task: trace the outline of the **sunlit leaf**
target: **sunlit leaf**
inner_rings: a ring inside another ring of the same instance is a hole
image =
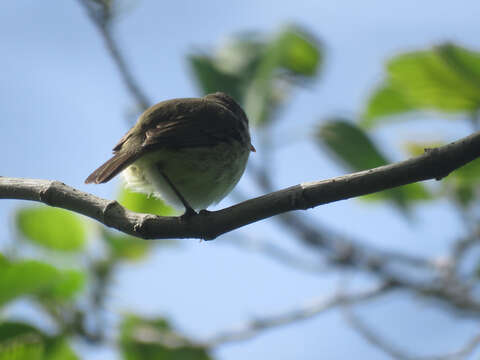
[[[349,171],[359,171],[373,168],[385,165],[389,163],[388,159],[386,158],[362,129],[352,123],[345,120],[335,119],[323,123],[317,133],[317,140],[329,150],[345,167]],[[361,198],[372,200],[387,200],[391,201],[401,209],[406,210],[409,204],[414,201],[425,200],[431,198],[428,192],[420,183],[415,183],[384,191],[363,197]]]
[[[103,231],[103,238],[108,245],[113,257],[120,259],[132,261],[139,260],[143,258],[148,254],[151,247],[151,242],[141,239],[127,235],[118,233],[114,233],[110,231]]]
[[[43,341],[45,336],[37,329],[31,325],[19,322],[0,322],[0,360],[7,359],[30,360],[43,359],[44,347]]]
[[[84,282],[78,273],[71,271],[61,271],[50,265],[37,261],[21,261],[19,262],[7,262],[0,264],[0,294],[0,305],[8,302],[22,296],[31,295],[37,295],[54,300],[68,300],[79,291],[82,289]]]
[[[44,359],[47,360],[78,360],[79,358],[74,351],[66,339],[59,338],[55,338],[47,341],[46,353]]]
[[[133,192],[125,188],[122,188],[118,197],[118,202],[125,207],[130,210],[135,212],[152,214],[166,216],[174,215],[176,213],[175,210],[167,205],[162,201],[152,196],[148,196],[142,193]]]
[[[188,58],[193,72],[203,94],[213,93],[219,91],[225,92],[241,103],[243,99],[242,86],[241,78],[232,74],[221,71],[212,59],[206,56],[192,55]]]
[[[279,66],[284,68],[295,74],[310,77],[315,76],[322,63],[322,55],[319,42],[311,36],[311,35],[296,27],[288,27],[280,35],[277,41],[278,51],[280,52],[279,57]]]
[[[402,92],[392,87],[392,84],[386,84],[375,91],[368,101],[366,109],[361,122],[361,125],[368,128],[376,125],[378,121],[386,121],[386,119],[378,119],[383,117],[397,115],[409,111],[414,110],[415,108],[402,93]]]
[[[54,250],[71,252],[83,250],[86,239],[86,232],[84,223],[77,215],[62,209],[42,206],[40,207],[32,207],[19,210],[16,214],[16,220],[18,228],[23,236],[28,240],[38,245]]]
[[[44,359],[44,348],[42,343],[34,342],[30,342],[27,340],[18,339],[20,340],[4,345],[0,345],[0,360],[40,360]]]
[[[130,360],[211,360],[207,348],[193,343],[186,338],[174,332],[168,323],[165,319],[143,319],[139,317],[131,315],[126,317],[123,321],[121,325],[120,347],[125,359]]]
[[[235,36],[211,55],[192,55],[189,59],[190,66],[197,81],[203,93],[219,91],[227,92],[243,105],[252,125],[262,126],[269,123],[277,109],[286,99],[292,84],[313,78],[320,70],[322,62],[322,54],[321,47],[318,41],[305,31],[295,26],[287,26],[273,36],[268,38],[251,33]]]
[[[289,73],[293,78],[297,76],[302,79],[312,77],[317,73],[321,63],[321,55],[320,44],[308,34],[298,28],[293,26],[289,26],[282,30],[269,42],[265,46],[265,51],[258,64],[258,66],[247,92],[245,99],[245,108],[248,115],[253,123],[261,126],[269,123],[277,107],[285,100],[286,96],[285,89],[278,86],[283,72]]]
[[[432,110],[450,113],[471,113],[480,109],[480,53],[471,51],[462,47],[451,44],[445,44],[426,51],[409,52],[395,57],[387,63],[388,76],[384,86],[374,93],[368,102],[364,124],[370,127],[386,120],[378,118],[414,110]]]
[[[0,360],[3,356],[7,359],[24,359],[28,360],[33,359],[56,360],[77,360],[78,358],[66,340],[61,337],[52,337],[45,334],[33,326],[29,324],[18,322],[6,322],[0,322]]]
[[[44,294],[46,297],[58,300],[67,300],[71,299],[76,295],[83,290],[86,284],[86,276],[84,272],[77,270],[68,269],[68,270],[59,271],[58,279],[52,287],[47,289]]]
[[[444,180],[444,185],[448,192],[452,194],[457,203],[466,209],[477,201],[479,195],[480,183],[480,159],[476,159],[451,173]]]

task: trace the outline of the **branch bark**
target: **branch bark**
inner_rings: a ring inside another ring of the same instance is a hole
[[[0,177],[0,198],[29,200],[42,202],[48,205],[67,209],[90,217],[108,226],[138,237],[147,239],[184,238],[196,238],[211,240],[225,233],[260,220],[293,210],[305,210],[316,206],[372,193],[428,179],[441,179],[453,171],[480,156],[480,131],[469,136],[444,146],[426,150],[426,154],[404,161],[327,180],[300,184],[255,198],[215,212],[202,212],[196,216],[186,217],[162,217],[149,214],[140,214],[129,211],[113,200],[102,199],[91,194],[83,192],[56,181]]]

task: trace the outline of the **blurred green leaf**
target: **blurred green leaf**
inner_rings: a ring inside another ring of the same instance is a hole
[[[211,359],[208,353],[208,349],[199,345],[194,344],[184,337],[174,332],[168,323],[165,319],[145,319],[132,315],[125,317],[121,325],[120,347],[123,353],[124,358],[128,360],[207,360]]]
[[[86,232],[84,223],[77,215],[62,209],[42,206],[40,207],[32,207],[19,210],[16,214],[16,221],[18,228],[23,236],[28,240],[38,245],[54,250],[71,252],[83,250],[86,240]]]
[[[79,358],[73,350],[67,340],[61,338],[55,338],[47,342],[46,353],[44,359],[47,360],[78,360]]]
[[[31,325],[19,322],[0,322],[0,360],[6,360],[17,359],[19,360],[42,359],[44,351],[43,336],[41,332]]]
[[[66,360],[74,360],[78,359],[68,343],[63,337],[49,337],[33,326],[25,323],[17,322],[0,322],[0,360],[3,356],[7,359],[25,359]]]
[[[279,36],[276,42],[278,47],[279,66],[280,66],[297,75],[309,77],[315,76],[323,61],[319,43],[318,41],[304,31],[297,27],[291,26],[283,31]]]
[[[76,295],[83,290],[86,284],[86,276],[84,272],[77,270],[70,269],[68,270],[59,271],[58,275],[58,279],[52,287],[45,290],[44,295],[46,297],[58,300],[66,300],[73,299],[75,295]]]
[[[426,51],[420,51],[403,54],[395,57],[387,63],[388,76],[386,84],[374,93],[368,102],[363,124],[367,126],[372,126],[387,120],[379,118],[414,110],[434,110],[442,112],[462,112],[471,113],[477,111],[480,107],[480,53],[471,51],[462,47],[448,43]]]
[[[20,338],[19,340],[6,345],[0,345],[0,360],[40,360],[44,359],[44,348],[42,343],[32,342],[27,341]]]
[[[50,265],[37,261],[21,261],[19,262],[5,262],[0,264],[0,272],[2,275],[0,278],[0,305],[4,304],[21,296],[30,295],[37,295],[54,300],[69,300],[83,288],[84,282],[79,273],[72,270],[65,271],[61,271]]]
[[[219,91],[227,92],[243,105],[252,124],[264,125],[272,121],[272,114],[276,111],[278,106],[285,101],[290,84],[312,78],[318,73],[322,63],[322,52],[318,41],[297,26],[289,26],[284,28],[271,39],[262,38],[257,34],[250,33],[234,37],[220,48],[213,56],[208,55],[193,55],[189,57],[190,66],[196,79],[204,93]]]
[[[459,205],[466,209],[475,203],[479,194],[478,191],[480,183],[480,158],[473,161],[458,169],[447,176],[444,181],[445,186],[448,192],[452,193],[454,198]]]
[[[467,185],[478,185],[480,181],[480,158],[473,161],[456,170],[456,171],[452,173],[457,179],[461,183]]]
[[[321,126],[317,135],[319,140],[336,156],[352,171],[359,171],[385,165],[389,163],[376,147],[364,131],[352,123],[341,119],[334,119],[326,122]]]
[[[125,188],[121,188],[118,198],[118,202],[123,206],[132,211],[140,213],[146,213],[164,216],[176,215],[176,211],[172,208],[167,205],[162,201],[152,196],[148,196],[142,193],[133,192]]]
[[[322,124],[317,133],[317,140],[327,148],[334,156],[340,160],[349,171],[360,171],[385,165],[390,162],[379,150],[364,131],[354,124],[345,120],[337,119],[333,119]],[[427,191],[424,186],[419,183],[415,183],[361,197],[368,200],[388,200],[393,202],[396,206],[405,211],[410,203],[416,201],[429,199],[430,195]]]
[[[370,128],[376,125],[378,121],[387,121],[387,119],[379,119],[385,117],[400,114],[408,111],[415,110],[415,108],[401,92],[394,88],[393,88],[391,84],[386,84],[379,88],[368,100],[367,107],[363,115],[363,120],[359,123],[366,128]]]
[[[103,231],[103,238],[108,245],[114,258],[126,260],[133,261],[139,260],[143,258],[148,254],[151,247],[151,242],[141,239],[127,235],[118,233],[114,233],[110,231]]]
[[[213,93],[219,91],[227,93],[239,102],[242,102],[243,96],[241,87],[242,83],[241,78],[235,75],[221,71],[212,59],[207,56],[191,55],[188,60],[203,94]]]
[[[286,98],[286,89],[279,86],[278,80],[280,80],[282,75],[282,70],[291,76],[290,78],[284,78],[284,80],[295,80],[306,79],[314,76],[317,72],[321,65],[321,54],[320,45],[308,34],[297,27],[293,26],[287,26],[278,35],[265,45],[265,50],[246,94],[245,101],[245,109],[252,123],[260,126],[268,124],[272,120],[272,116],[278,107]]]

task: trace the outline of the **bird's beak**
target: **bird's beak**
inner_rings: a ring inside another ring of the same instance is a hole
[[[251,144],[250,145],[250,149],[252,152],[256,152],[256,151],[255,147]]]

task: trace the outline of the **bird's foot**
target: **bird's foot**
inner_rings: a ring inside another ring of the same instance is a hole
[[[190,207],[186,207],[186,209],[183,215],[181,215],[181,218],[186,220],[194,216],[198,215],[196,211],[192,208]]]

